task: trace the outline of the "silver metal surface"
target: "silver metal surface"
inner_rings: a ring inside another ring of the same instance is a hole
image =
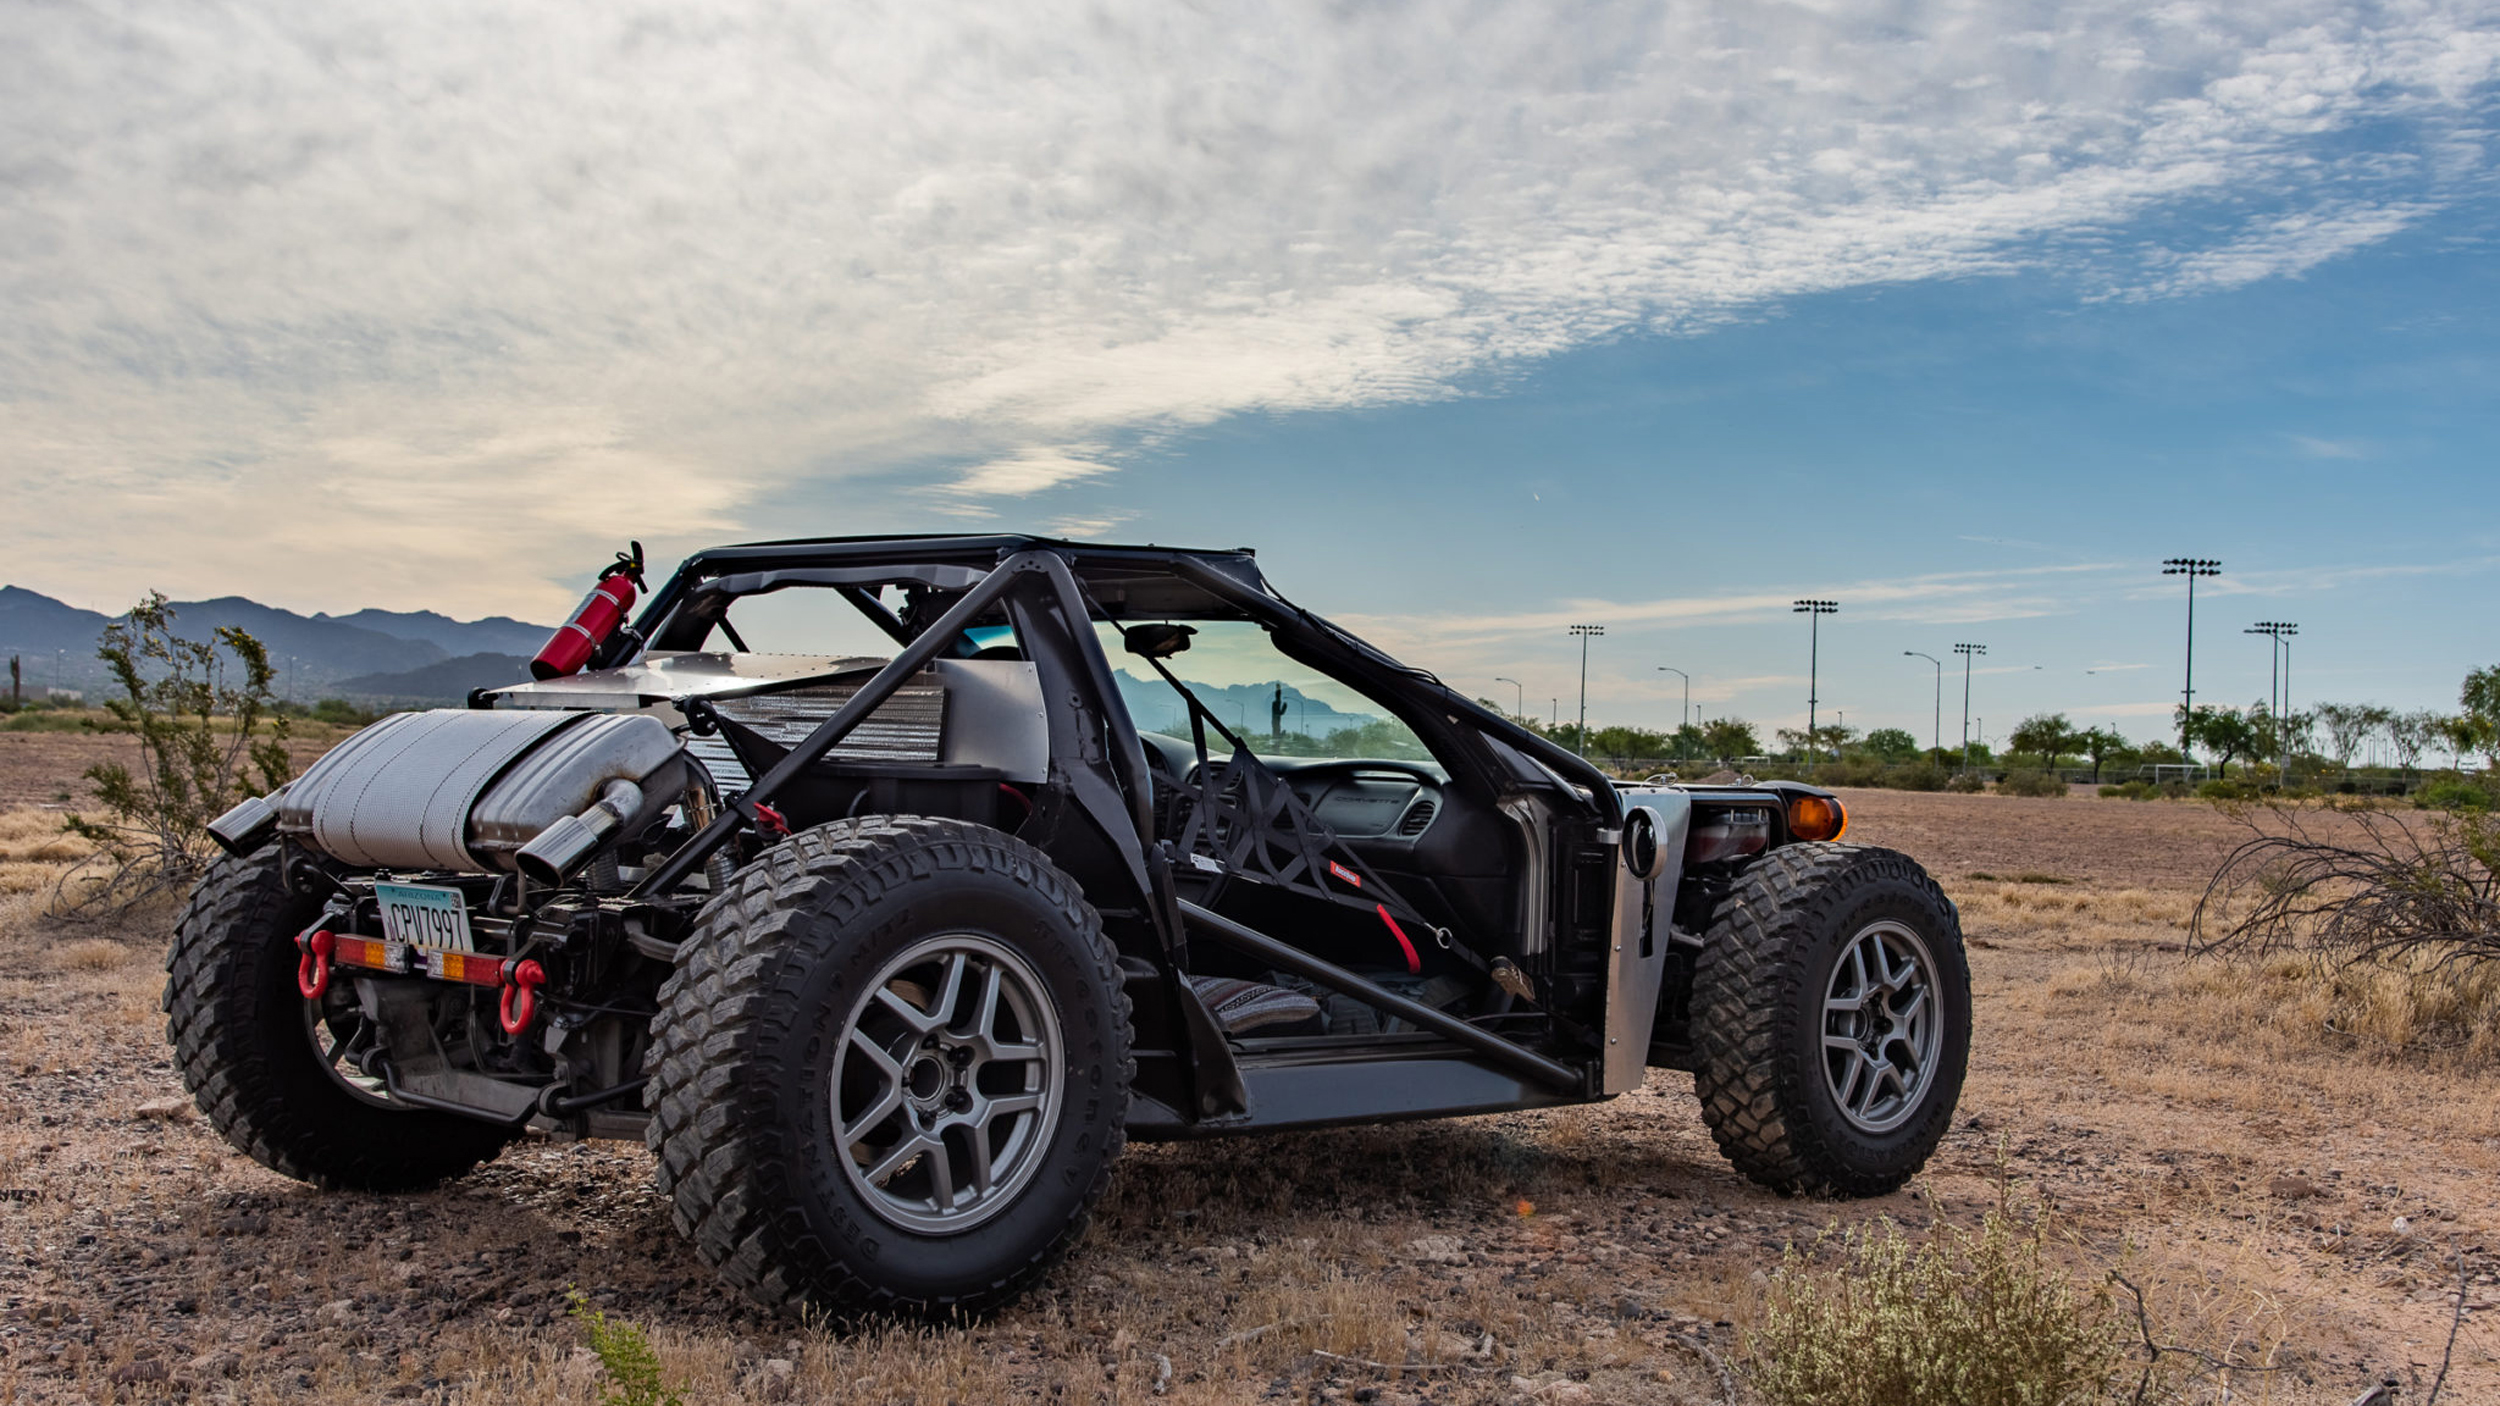
[[[1041,1167],[1061,1110],[1064,1069],[1059,1019],[1044,983],[1020,954],[983,936],[947,933],[918,941],[887,964],[844,1018],[833,1064],[830,1095],[836,1160],[873,1213],[897,1227],[923,1234],[956,1234],[983,1223],[1005,1210]]]
[[[299,836],[333,858],[362,867],[482,871],[489,867],[472,856],[467,844],[468,818],[479,797],[514,761],[550,737],[594,718],[590,714],[436,710],[393,715],[359,732],[322,757],[284,792],[280,805],[280,832]]]
[[[395,715],[348,738],[281,794],[279,827],[339,860],[362,867],[480,872],[513,868],[515,852],[552,826],[589,808],[617,781],[639,788],[640,802],[619,830],[681,798],[692,777],[684,754],[664,723],[649,715],[447,709]]]
[[[677,741],[663,722],[653,716],[592,714],[521,756],[480,796],[471,813],[469,848],[492,867],[511,869],[516,852],[558,821],[579,815],[601,800],[612,782],[628,782],[640,787],[645,798],[636,815],[651,814],[682,796],[690,778]],[[631,829],[631,817],[616,829]]]
[[[491,691],[497,709],[543,709],[631,711],[687,696],[726,697],[772,687],[826,680],[854,674],[863,682],[886,661],[875,657],[792,654],[654,651],[625,667],[514,685]]]
[[[1936,990],[1934,959],[1921,935],[1902,923],[1884,919],[1861,930],[1842,948],[1824,1000],[1823,1061],[1827,1084],[1844,1119],[1869,1134],[1892,1131],[1915,1114],[1934,1078],[1943,1031]]]
[[[1668,954],[1673,911],[1692,814],[1691,798],[1680,790],[1624,787],[1618,789],[1628,818],[1633,811],[1646,811],[1658,842],[1654,867],[1646,881],[1631,872],[1620,850],[1616,867],[1616,899],[1609,951],[1602,1092],[1612,1094],[1638,1087],[1646,1077],[1647,1056]]]

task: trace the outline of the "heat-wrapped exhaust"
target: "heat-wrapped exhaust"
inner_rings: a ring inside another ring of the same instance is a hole
[[[514,854],[519,872],[535,883],[553,886],[561,883],[597,852],[609,836],[634,819],[644,805],[643,788],[632,782],[617,779],[604,786],[599,800],[578,815],[559,817]]]

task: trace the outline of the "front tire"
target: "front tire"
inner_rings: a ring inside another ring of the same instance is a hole
[[[221,857],[196,885],[169,949],[163,1007],[180,1072],[200,1111],[231,1145],[275,1172],[322,1188],[388,1192],[419,1190],[464,1173],[496,1156],[512,1135],[500,1127],[442,1112],[393,1106],[338,1066],[341,1026],[359,1019],[347,981],[337,977],[330,1012],[312,1005],[298,990],[295,936],[319,914],[319,905],[285,889],[282,848],[273,843],[247,858]]]
[[[1878,1195],[1897,1189],[1924,1165],[1948,1128],[1966,1072],[1971,1022],[1970,978],[1956,911],[1916,861],[1893,851],[1832,842],[1785,845],[1756,861],[1721,905],[1697,959],[1692,1006],[1696,1088],[1707,1124],[1724,1156],[1750,1179],[1784,1194]]]
[[[654,1022],[649,1141],[678,1226],[729,1281],[766,1306],[806,1305],[832,1314],[985,1312],[1036,1282],[1078,1238],[1123,1146],[1131,1073],[1129,1009],[1113,950],[1075,884],[1032,847],[987,827],[936,818],[878,817],[803,831],[767,851],[706,908],[685,943]]]

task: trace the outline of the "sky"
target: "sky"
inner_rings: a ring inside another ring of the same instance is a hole
[[[1810,694],[1806,597],[1827,597],[1810,683],[1821,713],[1956,738],[1963,683],[1904,653],[1985,643],[1968,684],[1983,736],[2040,710],[2156,736],[2180,690],[2187,602],[2163,557],[2219,558],[2196,610],[2199,701],[2265,698],[2272,655],[2254,620],[2294,619],[2293,697],[2450,707],[2465,669],[2500,659],[2490,599],[2500,568],[2500,279],[2492,260],[2500,4],[2474,3],[1028,5],[224,4],[185,2],[0,7],[0,579],[107,610],[150,588],[341,612],[369,606],[556,619],[627,536],[668,560],[707,543],[795,535],[963,529],[1257,548],[1278,588],[1474,694],[1570,715],[1581,681],[1570,623],[1605,624],[1587,657],[1589,711],[1602,720],[1671,727],[1688,671],[1695,711],[1794,727]]]

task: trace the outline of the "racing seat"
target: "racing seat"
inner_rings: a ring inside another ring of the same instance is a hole
[[[1268,1036],[1324,1033],[1321,1004],[1312,996],[1296,991],[1237,978],[1195,974],[1186,978],[1193,990],[1227,1036],[1241,1037],[1257,1032]]]

